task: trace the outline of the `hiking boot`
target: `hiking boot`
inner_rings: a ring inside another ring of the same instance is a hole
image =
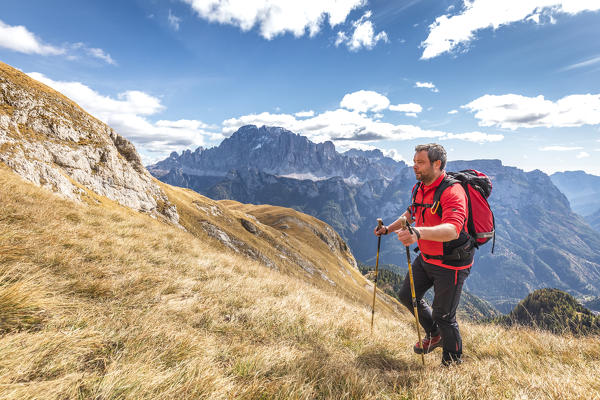
[[[443,345],[442,340],[441,334],[436,336],[432,336],[428,335],[424,338],[422,342],[424,347],[422,349],[419,342],[416,343],[413,348],[415,353],[420,354],[426,354],[434,350],[434,349]]]

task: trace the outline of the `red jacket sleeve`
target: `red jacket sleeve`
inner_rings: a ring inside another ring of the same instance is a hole
[[[454,184],[443,192],[441,197],[442,217],[442,223],[449,223],[455,226],[457,235],[462,231],[468,216],[467,202],[467,198],[464,190],[460,184]]]

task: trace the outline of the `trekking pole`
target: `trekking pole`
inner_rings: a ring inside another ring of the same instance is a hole
[[[413,276],[412,271],[409,246],[404,246],[406,247],[406,251],[408,267],[410,285],[412,298],[412,303],[414,310],[416,328],[418,335],[419,345],[423,351],[421,355],[423,366],[425,365],[424,358],[424,351],[423,344],[420,333],[418,315],[418,311],[415,292]],[[411,235],[414,233],[408,221],[406,225]]]
[[[378,268],[378,264],[380,248],[381,239],[381,235],[378,236],[377,252],[376,261],[376,265],[374,281],[374,287],[373,298],[372,309],[371,330],[371,334],[372,336],[374,318],[375,308],[376,292],[377,286]],[[383,226],[383,222],[381,218],[377,218],[378,226],[378,230]]]

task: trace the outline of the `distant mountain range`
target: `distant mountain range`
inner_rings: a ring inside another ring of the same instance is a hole
[[[600,176],[588,174],[583,171],[568,171],[564,172],[558,172],[551,175],[552,182],[566,195],[574,212],[586,217],[594,215],[600,215]],[[597,221],[596,223],[595,227],[598,228]]]
[[[170,184],[190,188],[214,199],[232,199],[246,203],[279,205],[292,208],[314,216],[330,224],[348,244],[358,261],[374,265],[377,242],[372,232],[377,217],[382,217],[387,224],[403,213],[410,200],[410,191],[415,181],[413,169],[378,152],[349,151],[343,154],[336,152],[332,143],[314,144],[306,138],[281,128],[246,126],[241,128],[217,147],[175,154],[147,169],[159,179]],[[446,170],[477,169],[491,176],[494,186],[490,200],[496,216],[497,232],[495,253],[490,255],[491,243],[478,250],[475,266],[465,288],[490,302],[503,312],[507,312],[533,290],[546,287],[555,287],[577,295],[600,296],[600,238],[582,217],[572,212],[567,198],[553,183],[549,176],[539,171],[525,172],[517,168],[505,166],[498,160],[450,161]],[[404,264],[404,248],[392,235],[383,239],[380,263]]]
[[[219,147],[208,149],[200,147],[193,152],[188,150],[179,155],[173,152],[169,158],[147,168],[158,178],[178,169],[184,175],[197,177],[225,177],[230,169],[251,168],[273,175],[303,179],[319,180],[337,176],[351,183],[384,177],[390,179],[407,165],[384,156],[379,150],[367,152],[357,151],[341,154],[336,151],[333,143],[329,141],[317,145],[306,138],[281,128],[271,128],[249,125],[241,128],[232,136],[224,140]]]

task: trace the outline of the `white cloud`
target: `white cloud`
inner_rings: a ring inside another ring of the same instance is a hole
[[[393,159],[396,161],[406,161],[402,155],[395,149],[390,149],[388,150],[382,150],[382,151],[384,155]]]
[[[542,148],[539,149],[542,151],[567,151],[582,150],[583,148],[584,147],[566,146],[546,146]]]
[[[453,114],[457,114],[458,112],[458,110],[454,109],[450,111],[449,110],[448,114],[453,115]]]
[[[350,37],[344,32],[338,32],[335,43],[336,47],[343,43],[352,51],[357,51],[364,47],[366,49],[371,50],[380,40],[387,44],[389,41],[386,31],[382,31],[376,34],[373,24],[369,19],[373,13],[369,10],[358,20],[352,23],[354,31]]]
[[[417,113],[423,112],[422,111],[422,106],[418,104],[414,103],[406,103],[408,104],[404,104],[390,105],[389,108],[390,110],[395,111],[409,113],[413,114],[415,117]]]
[[[480,120],[479,125],[484,126],[497,126],[513,130],[518,128],[547,127],[576,127],[584,125],[595,125],[600,124],[600,94],[596,95],[588,94],[567,96],[555,102],[546,99],[541,95],[534,97],[529,97],[513,94],[505,95],[485,95],[461,107],[476,113],[474,117]]]
[[[348,41],[348,37],[345,32],[341,31],[340,30],[337,34],[336,40],[335,42],[335,46],[338,47],[339,45]]]
[[[190,120],[180,120],[176,121],[160,120],[155,123],[150,122],[146,117],[159,113],[165,109],[159,99],[144,92],[135,90],[129,90],[121,93],[115,98],[102,95],[80,82],[73,82],[55,81],[39,73],[33,72],[28,75],[60,92],[74,101],[92,115],[109,125],[118,133],[131,140],[143,150],[165,155],[173,151],[204,144],[207,138],[213,140],[223,137],[220,133],[210,132],[218,127],[209,126],[200,121]]]
[[[546,146],[539,149],[542,151],[569,151],[582,150],[583,148],[584,147],[574,146],[564,146],[557,145],[553,146]]]
[[[111,56],[103,50],[99,48],[91,48],[80,42],[71,44],[65,44],[61,47],[44,44],[42,40],[28,30],[23,26],[11,26],[6,24],[0,20],[0,46],[10,50],[28,54],[35,54],[47,56],[50,55],[64,55],[67,59],[72,60],[79,58],[78,53],[82,52],[87,55],[101,60],[109,64],[113,65],[117,64]]]
[[[351,11],[362,7],[366,4],[366,0],[307,0],[301,1],[255,0],[251,1],[245,0],[183,0],[189,4],[199,17],[212,22],[236,26],[247,32],[257,25],[263,38],[270,40],[279,35],[290,32],[296,37],[302,37],[307,31],[312,38],[320,31],[322,25],[327,18],[330,26],[333,27],[344,22]]]
[[[433,130],[426,130],[414,125],[397,125],[381,121],[382,115],[377,112],[387,109],[405,112],[407,116],[417,117],[416,113],[423,109],[420,105],[413,103],[390,105],[389,99],[385,96],[373,91],[360,90],[344,96],[338,109],[328,111],[306,118],[298,119],[298,115],[262,113],[241,116],[223,121],[223,134],[229,136],[243,125],[272,126],[278,126],[306,136],[313,141],[318,142],[329,140],[335,141],[340,148],[360,148],[356,143],[367,143],[385,139],[392,140],[408,140],[420,138],[437,138],[441,140],[449,140],[454,139],[481,143],[501,141],[504,135],[487,134],[482,132],[452,133]]]
[[[308,110],[310,111],[304,111],[298,112],[294,114],[297,117],[302,118],[307,117],[311,117],[315,115],[315,112],[312,110]]]
[[[599,56],[592,58],[585,61],[573,64],[570,65],[560,70],[562,71],[566,71],[586,67],[600,63],[600,56]]]
[[[578,153],[576,157],[578,159],[586,158],[590,157],[590,154],[586,152],[582,151],[583,152]]]
[[[432,130],[425,130],[415,125],[397,125],[376,120],[374,116],[369,116],[356,110],[349,110],[340,108],[318,114],[311,118],[298,120],[295,116],[286,114],[273,114],[265,112],[258,114],[252,114],[230,119],[223,121],[223,135],[230,135],[242,126],[251,124],[259,126],[265,125],[270,126],[279,126],[297,133],[303,134],[313,141],[320,142],[331,140],[343,148],[348,142],[357,143],[372,142],[385,139],[394,140],[408,140],[420,138],[454,139],[481,142],[498,141],[503,139],[503,135],[489,135],[481,132],[461,133],[456,134]]]
[[[464,0],[464,6],[461,12],[455,15],[443,15],[439,17],[429,27],[430,31],[428,37],[420,44],[424,49],[421,59],[428,59],[436,57],[446,52],[450,52],[458,48],[464,48],[474,39],[477,31],[490,28],[494,29],[520,21],[532,21],[537,24],[545,20],[554,23],[556,15],[562,13],[573,15],[585,11],[593,11],[600,10],[600,2],[596,0],[507,0],[500,1],[496,0]]]
[[[97,58],[104,61],[109,64],[113,65],[117,65],[116,61],[107,53],[103,50],[99,48],[86,48],[85,50],[87,54],[88,54],[93,57]]]
[[[361,90],[345,95],[340,103],[340,106],[347,109],[361,112],[374,111],[374,112],[381,111],[388,108],[390,104],[389,99],[385,96],[373,91]]]
[[[503,140],[504,136],[500,134],[488,134],[481,132],[469,132],[467,133],[461,133],[459,134],[449,133],[442,137],[440,137],[440,140],[446,140],[455,139],[478,143],[491,142],[497,142]]]
[[[431,91],[435,93],[440,92],[432,82],[421,82],[417,81],[416,83],[415,81],[415,87],[420,88],[427,88],[431,90]]]
[[[173,14],[172,13],[170,8],[168,11],[168,20],[169,24],[175,31],[179,31],[180,27],[181,18],[176,16]]]
[[[45,44],[37,37],[23,26],[11,26],[6,24],[0,20],[0,46],[15,51],[27,54],[52,55],[61,55],[67,51],[63,48],[59,48],[51,45]]]

